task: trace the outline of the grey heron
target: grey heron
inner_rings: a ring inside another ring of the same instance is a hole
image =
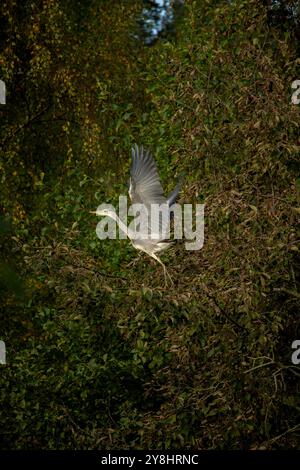
[[[140,204],[145,209],[141,214],[138,226],[140,231],[138,237],[136,230],[132,230],[123,223],[114,211],[105,208],[92,213],[102,216],[107,216],[115,220],[118,224],[120,228],[127,236],[136,249],[144,252],[161,264],[164,270],[165,284],[167,276],[173,284],[172,279],[164,264],[157,254],[158,253],[167,249],[173,242],[164,235],[169,232],[168,228],[170,223],[172,207],[175,202],[180,190],[181,182],[177,185],[167,198],[164,195],[163,190],[158,173],[156,164],[150,152],[136,145],[132,148],[132,162],[130,172],[130,177],[129,194],[132,204]],[[154,230],[150,220],[151,207],[155,204],[165,208],[165,217],[159,220],[158,229]]]

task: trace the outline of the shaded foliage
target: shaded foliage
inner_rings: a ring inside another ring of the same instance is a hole
[[[300,77],[294,31],[287,32],[268,24],[268,7],[262,1],[214,2],[203,0],[187,2],[176,33],[176,41],[166,38],[149,48],[136,41],[137,21],[143,7],[141,2],[111,2],[96,0],[75,3],[52,0],[23,3],[7,0],[1,7],[0,77],[7,83],[7,104],[0,107],[0,147],[1,209],[5,222],[1,236],[1,276],[0,339],[6,343],[8,365],[1,367],[1,447],[9,449],[214,448],[299,448],[299,367],[291,365],[291,342],[299,336],[299,210],[300,190],[299,167],[299,107],[291,103],[291,82]],[[172,291],[162,288],[162,269],[145,257],[132,268],[127,265],[136,254],[127,241],[98,241],[95,232],[96,220],[88,213],[102,202],[117,203],[120,192],[125,194],[131,144],[140,142],[154,151],[166,191],[172,189],[176,176],[184,171],[187,177],[180,202],[205,202],[205,243],[201,251],[188,252],[179,244],[164,255],[176,286]],[[16,296],[21,282],[25,293]]]

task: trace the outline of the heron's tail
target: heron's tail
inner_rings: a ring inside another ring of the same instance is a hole
[[[157,243],[157,247],[154,251],[154,252],[158,252],[163,251],[172,246],[175,244],[175,240],[163,240]]]

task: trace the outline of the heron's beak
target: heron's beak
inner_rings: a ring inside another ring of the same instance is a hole
[[[88,212],[91,214],[96,214],[97,216],[97,212],[93,211]]]

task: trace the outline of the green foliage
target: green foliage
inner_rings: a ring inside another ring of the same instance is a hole
[[[7,82],[7,105],[0,107],[0,175],[1,181],[0,280],[0,339],[6,342],[8,364],[1,367],[0,407],[2,449],[218,448],[222,449],[299,448],[299,368],[291,364],[292,340],[299,338],[299,233],[299,107],[291,104],[291,82],[300,77],[299,64],[293,35],[267,25],[268,11],[261,1],[218,2],[202,1],[187,2],[175,36],[146,47],[135,39],[137,18],[141,10],[141,2],[62,2],[55,0],[19,3],[9,0],[1,8],[0,78]],[[89,212],[103,202],[117,204],[119,194],[125,194],[131,145],[136,142],[153,149],[166,191],[173,189],[178,174],[187,174],[180,202],[205,202],[205,242],[201,251],[189,252],[178,244],[165,255],[176,288],[164,289],[162,268],[144,256],[133,266],[127,266],[137,254],[126,240],[99,241],[95,233],[97,221]]]

